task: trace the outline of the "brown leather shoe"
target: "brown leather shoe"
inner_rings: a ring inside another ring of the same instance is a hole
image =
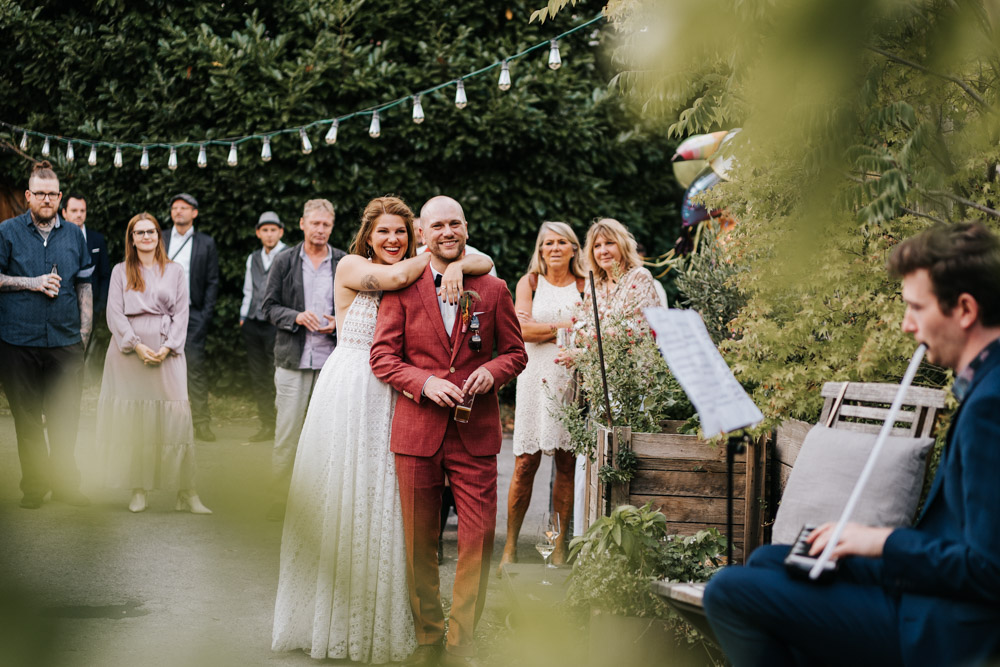
[[[442,653],[440,645],[436,644],[430,645],[419,645],[411,655],[401,663],[402,667],[438,667],[439,663],[439,659]]]

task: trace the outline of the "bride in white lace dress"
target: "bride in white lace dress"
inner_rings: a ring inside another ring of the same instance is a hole
[[[405,288],[422,274],[431,255],[414,256],[413,213],[400,198],[381,196],[367,205],[350,255],[340,261],[335,279],[338,344],[321,371],[311,399],[296,456],[285,516],[271,650],[303,649],[316,659],[331,658],[378,664],[405,660],[417,646],[406,578],[405,545],[393,455],[388,447],[396,394],[370,372],[369,357],[381,291]],[[471,255],[445,272],[440,293],[454,303],[461,293],[463,273],[483,274],[493,267],[490,259]]]

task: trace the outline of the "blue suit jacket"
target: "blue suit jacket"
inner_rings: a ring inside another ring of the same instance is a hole
[[[106,309],[111,273],[111,264],[104,235],[88,226],[86,232],[87,244],[95,270],[92,277],[93,287],[95,323],[98,314],[103,313]]]
[[[887,540],[881,561],[883,584],[888,591],[899,593],[899,630],[904,659],[907,665],[958,665],[983,663],[1000,656],[1000,348],[994,348],[975,373],[966,396],[953,419],[945,450],[923,512],[913,528],[896,529]]]

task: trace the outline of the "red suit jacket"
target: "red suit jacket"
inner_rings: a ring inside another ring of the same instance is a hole
[[[477,292],[481,298],[471,309],[478,314],[482,349],[473,353],[468,344],[470,331],[462,332],[461,314],[457,315],[452,338],[447,335],[439,308],[430,266],[408,289],[383,293],[371,355],[371,365],[375,376],[389,384],[402,394],[396,405],[391,437],[391,452],[414,456],[432,456],[441,445],[454,409],[441,407],[421,395],[423,385],[431,375],[451,381],[461,388],[468,376],[480,366],[485,366],[494,377],[494,387],[489,393],[476,396],[469,423],[457,423],[458,433],[467,451],[474,456],[496,455],[500,452],[502,437],[497,396],[497,390],[520,373],[528,361],[511,297],[505,283],[491,276],[465,276],[464,289]]]

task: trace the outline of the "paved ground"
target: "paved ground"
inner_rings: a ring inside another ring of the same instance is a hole
[[[215,513],[209,517],[173,512],[173,491],[152,494],[149,511],[135,516],[127,511],[128,492],[103,489],[94,486],[94,417],[83,415],[77,454],[84,477],[83,491],[94,501],[92,507],[78,508],[48,502],[39,510],[19,509],[19,470],[12,418],[0,413],[0,665],[105,665],[311,665],[317,663],[302,653],[272,654],[270,641],[279,552],[281,525],[265,521],[270,444],[244,444],[256,424],[237,422],[216,425],[219,442],[198,444],[199,488],[202,499]],[[521,561],[539,560],[532,546],[547,505],[551,459],[545,456],[535,484],[535,499],[525,525],[520,549]],[[500,456],[499,509],[494,564],[503,548],[506,521],[506,494],[513,465],[509,438]],[[488,634],[502,626],[505,601],[493,576],[480,634]],[[443,590],[450,593],[456,550],[456,533],[452,516],[447,537]]]

